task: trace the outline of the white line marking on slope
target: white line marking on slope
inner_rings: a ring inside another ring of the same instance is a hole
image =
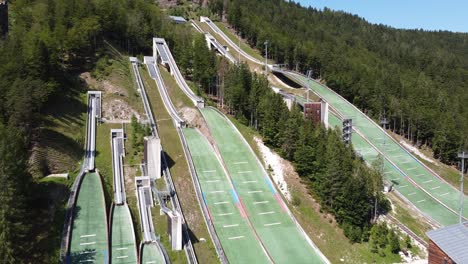
[[[416,202],[419,203],[426,201],[424,198],[423,200],[420,200]]]
[[[272,214],[276,212],[273,211],[268,211],[270,212],[266,212],[258,213],[258,215]]]
[[[415,195],[417,193],[415,192],[408,194],[408,196]]]
[[[246,181],[242,182],[245,184],[250,183],[254,183],[258,182],[255,180],[251,180],[253,181]]]
[[[252,203],[254,204],[260,204],[269,203],[269,201],[259,201],[257,202]]]
[[[430,189],[432,190],[438,189],[442,186],[437,186],[432,188]]]
[[[80,238],[94,237],[97,235],[95,234],[92,234],[88,235],[81,235]]]
[[[428,183],[433,181],[434,180],[430,180],[423,182],[424,183]]]
[[[238,174],[252,173],[251,172],[253,171],[242,171],[238,172]]]
[[[264,191],[261,190],[257,190],[255,191],[251,191],[247,192],[250,194],[251,193],[260,193]]]
[[[233,224],[229,225],[223,225],[224,228],[236,227],[240,225],[238,224]]]
[[[223,216],[235,214],[232,212],[228,213],[223,213],[217,215],[219,216]]]
[[[209,193],[222,193],[226,191],[221,190],[219,191],[212,191]]]
[[[97,243],[95,242],[89,242],[87,243],[80,243],[81,246],[85,245],[89,245]]]
[[[228,239],[230,240],[243,238],[245,236],[239,236],[235,237],[229,237]]]
[[[219,202],[215,202],[214,204],[216,205],[221,204],[226,204],[230,202],[227,201],[223,201]]]
[[[440,196],[444,196],[449,194],[449,192],[445,193],[440,195]]]
[[[274,223],[264,224],[264,226],[270,226],[277,225],[281,224],[281,222],[278,222]]]
[[[127,257],[129,256],[119,256],[121,257],[117,257],[117,259],[129,258]]]
[[[118,248],[116,249],[117,251],[129,249],[126,247],[121,247],[123,248]]]
[[[237,165],[238,164],[246,164],[249,162],[245,161],[241,161],[240,162],[236,162],[232,163]]]
[[[205,170],[201,172],[208,173],[216,172],[216,170]]]

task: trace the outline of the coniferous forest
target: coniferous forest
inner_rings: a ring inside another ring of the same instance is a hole
[[[272,0],[235,0],[227,1],[217,0],[211,5],[212,11],[220,15],[225,14],[227,21],[252,45],[263,51],[265,41],[269,40],[269,57],[291,69],[304,72],[312,69],[314,78],[322,79],[325,83],[375,119],[380,118],[384,113],[390,120],[389,128],[417,144],[431,146],[437,158],[451,165],[457,161],[456,155],[463,145],[468,147],[468,34],[444,31],[434,32],[419,30],[401,30],[382,25],[371,24],[356,16],[341,12],[336,12],[326,9],[322,11],[312,8],[304,8],[292,1]]]
[[[203,36],[195,34],[189,26],[175,25],[166,19],[167,14],[150,0],[10,0],[9,35],[0,40],[0,263],[56,263],[59,256],[37,247],[36,233],[39,211],[47,211],[50,201],[46,200],[47,188],[37,182],[30,173],[28,162],[35,133],[45,122],[43,114],[61,98],[75,92],[81,85],[77,78],[77,73],[94,68],[108,42],[113,44],[129,55],[151,54],[151,40],[155,35],[166,39],[184,75],[199,85],[200,93],[218,96],[227,111],[245,125],[255,128],[262,136],[265,143],[276,150],[285,158],[293,162],[298,173],[310,187],[311,191],[324,210],[333,214],[349,239],[356,242],[379,237],[377,227],[371,232],[371,225],[376,214],[389,210],[388,202],[381,193],[382,183],[379,160],[370,169],[341,140],[340,132],[304,121],[299,109],[288,110],[281,97],[273,93],[264,77],[251,73],[247,65],[231,66],[207,49]],[[280,0],[211,0],[209,6],[211,11],[226,19],[252,45],[263,51],[264,40],[270,41],[269,56],[289,68],[303,72],[312,69],[314,77],[321,80],[376,119],[384,113],[391,119],[390,129],[408,138],[415,143],[432,147],[437,157],[448,163],[454,163],[460,146],[468,146],[468,34],[414,30],[399,30],[381,25],[373,25],[356,16],[328,10],[321,11]]]
[[[50,226],[40,226],[44,217],[54,216],[54,211],[47,213],[54,201],[50,200],[47,185],[53,183],[40,183],[30,175],[28,160],[33,143],[33,137],[46,121],[44,117],[46,110],[54,107],[57,102],[77,91],[84,91],[77,77],[78,73],[92,69],[100,57],[107,41],[111,42],[130,53],[150,52],[150,39],[157,34],[166,38],[171,44],[178,43],[182,46],[186,43],[173,41],[174,38],[192,38],[191,30],[175,27],[153,2],[143,0],[93,1],[37,0],[13,0],[9,2],[9,22],[10,26],[8,36],[0,39],[0,207],[0,263],[58,263],[58,252],[47,250],[59,248],[60,240],[49,241],[46,249],[38,247],[44,238],[36,237],[38,229],[47,230]],[[61,229],[46,231],[47,236],[60,237]],[[63,225],[63,218],[61,218],[55,227]],[[176,46],[175,50],[183,50]]]

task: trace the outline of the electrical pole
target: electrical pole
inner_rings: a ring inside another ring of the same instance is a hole
[[[461,169],[460,188],[459,209],[459,223],[462,224],[463,216],[462,214],[463,210],[464,188],[463,190],[464,177],[464,173],[465,167],[464,160],[468,158],[468,152],[462,151],[464,152],[459,153],[458,156],[461,160]]]
[[[268,53],[268,40],[264,42],[265,48],[265,75],[269,74],[268,73],[267,63]]]
[[[389,124],[389,122],[387,118],[385,116],[385,109],[384,112],[383,116],[381,116],[380,122],[383,127],[384,131],[383,136],[383,148],[385,151],[386,140],[385,142],[386,136],[385,132],[386,130],[387,124]]]
[[[241,47],[240,36],[238,31],[238,49],[239,47],[238,54],[238,61],[239,65],[241,62],[241,57],[240,59],[241,54],[240,56]]]

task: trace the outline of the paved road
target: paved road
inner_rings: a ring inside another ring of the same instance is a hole
[[[133,264],[137,263],[137,252],[136,241],[134,231],[133,224],[130,212],[127,204],[123,204],[125,205],[114,206],[111,225],[111,264]]]
[[[296,225],[280,195],[273,186],[268,176],[264,171],[248,145],[229,120],[210,107],[201,110],[216,142],[231,178],[246,212],[265,247],[275,263],[323,263],[327,261],[308,239],[303,231]]]
[[[71,237],[69,263],[105,263],[108,258],[108,244],[107,221],[104,197],[101,180],[98,174],[94,173],[87,173],[84,177],[81,184],[78,195],[74,213],[75,213],[72,225],[72,232]]]
[[[183,129],[196,170],[203,194],[204,201],[207,205],[209,209],[209,216],[215,227],[217,235],[220,240],[225,253],[230,263],[269,263],[268,259],[254,233],[246,219],[246,215],[232,186],[220,162],[215,155],[215,152],[203,135],[195,129],[187,128]]]

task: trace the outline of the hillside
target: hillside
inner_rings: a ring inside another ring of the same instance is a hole
[[[228,22],[252,45],[260,50],[264,50],[264,41],[269,40],[269,56],[278,63],[292,69],[304,72],[311,69],[315,78],[321,79],[329,86],[377,120],[384,112],[390,120],[389,128],[419,145],[426,145],[433,148],[436,157],[449,164],[457,161],[456,154],[462,145],[468,146],[468,108],[466,102],[468,98],[466,91],[468,87],[468,34],[447,32],[447,31],[434,32],[419,30],[402,30],[380,25],[370,24],[360,17],[341,12],[336,12],[326,9],[322,11],[279,0],[231,0],[224,6],[221,1],[212,1],[212,11],[219,14],[223,13]]]

